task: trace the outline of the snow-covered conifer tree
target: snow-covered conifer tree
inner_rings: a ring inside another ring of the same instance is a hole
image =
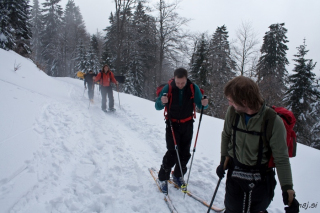
[[[15,44],[14,38],[14,34],[10,21],[9,15],[8,6],[5,2],[5,0],[0,0],[0,15],[1,13],[0,20],[0,48],[7,50],[12,49],[12,48]]]
[[[225,84],[235,76],[235,61],[232,60],[231,56],[230,47],[228,39],[228,33],[227,29],[225,25],[217,28],[211,39],[209,47],[209,53],[208,57],[209,63],[208,69],[210,72],[209,79],[211,86],[209,91],[207,91],[208,97],[210,101],[211,106],[211,115],[219,118],[223,118],[228,108],[228,104],[225,100],[223,93],[223,89]]]
[[[62,35],[61,31],[62,27],[62,16],[63,12],[61,7],[59,4],[60,0],[46,0],[46,2],[42,3],[43,7],[42,11],[43,15],[43,21],[44,27],[41,33],[41,39],[43,52],[42,53],[44,60],[46,68],[47,73],[52,76],[62,76],[61,63],[63,58],[62,53]]]
[[[288,73],[285,66],[289,64],[288,60],[286,56],[286,52],[288,48],[286,44],[288,41],[286,36],[287,30],[284,26],[284,23],[280,24],[273,24],[269,26],[270,30],[265,33],[264,40],[261,50],[261,56],[257,65],[258,83],[262,94],[267,104],[272,105],[283,105],[283,98],[286,87],[287,77]]]
[[[315,73],[312,72],[316,64],[312,59],[306,59],[305,57],[309,50],[306,49],[306,43],[297,47],[298,51],[293,60],[296,62],[293,71],[295,73],[289,76],[289,81],[290,85],[285,97],[286,103],[289,109],[291,109],[295,116],[297,120],[295,128],[296,130],[298,142],[311,146],[314,142],[314,134],[318,134],[313,132],[314,126],[317,122],[319,125],[319,115],[320,113],[316,103],[320,101],[320,93],[318,89],[318,85],[315,80]]]
[[[76,6],[73,0],[69,0],[66,6],[64,13],[62,25],[62,32],[63,54],[63,62],[62,66],[65,71],[65,76],[73,76],[76,71],[76,64],[75,66],[77,55],[77,47],[81,39],[84,40],[89,40],[89,37],[87,35],[84,22],[78,6]]]
[[[30,49],[31,27],[29,20],[30,6],[28,0],[0,0],[0,10],[1,14],[0,21],[0,42],[1,48],[6,49],[11,49],[15,51],[21,55],[26,56],[31,52]]]
[[[42,52],[41,39],[40,35],[43,27],[42,22],[42,18],[40,6],[38,0],[33,0],[33,5],[31,15],[31,28],[32,34],[31,43],[30,41],[32,53],[31,57],[36,64],[41,67],[43,66],[41,64],[43,63],[41,54]]]
[[[195,49],[191,59],[190,77],[189,78],[200,87],[204,88],[208,86],[208,53],[209,43],[205,36],[205,34],[202,34],[200,38],[195,42]]]

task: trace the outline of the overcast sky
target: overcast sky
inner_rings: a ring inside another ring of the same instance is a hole
[[[251,22],[254,29],[258,35],[260,41],[260,45],[262,45],[264,33],[268,31],[271,24],[280,23],[285,23],[285,28],[288,30],[287,35],[289,41],[287,44],[288,48],[287,55],[290,65],[286,68],[290,72],[294,66],[293,55],[297,53],[296,47],[303,44],[303,39],[306,39],[307,48],[309,51],[306,58],[319,63],[313,71],[320,77],[320,0],[182,0],[179,6],[179,11],[180,16],[191,19],[187,27],[193,32],[208,32],[211,36],[218,26],[226,25],[229,35],[230,41],[236,38],[236,31],[240,26],[242,22]],[[109,25],[108,19],[110,12],[115,11],[115,7],[114,0],[74,0],[75,4],[79,7],[89,33],[94,34],[97,30],[101,31]],[[61,0],[60,4],[64,9],[68,0]],[[152,6],[160,0],[149,0],[149,5]],[[40,4],[46,0],[39,0]]]

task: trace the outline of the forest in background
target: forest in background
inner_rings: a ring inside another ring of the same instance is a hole
[[[40,5],[38,0],[33,0],[32,4],[27,0],[0,0],[0,47],[7,50],[13,50],[23,56],[31,59],[39,68],[49,75],[55,77],[75,77],[77,71],[87,72],[91,70],[97,73],[104,64],[108,64],[115,75],[122,75],[126,76],[126,81],[120,88],[123,92],[154,101],[157,86],[168,81],[173,75],[174,68],[183,67],[187,68],[191,80],[204,90],[209,100],[210,107],[205,113],[211,116],[223,119],[228,106],[227,102],[223,94],[224,85],[235,76],[242,75],[252,78],[259,86],[267,105],[284,106],[293,111],[297,119],[296,128],[298,142],[320,149],[320,98],[319,80],[313,71],[317,63],[306,57],[308,52],[306,39],[301,38],[301,44],[297,49],[294,61],[295,65],[290,76],[286,68],[289,62],[286,56],[288,39],[286,33],[285,23],[275,23],[270,25],[263,38],[258,38],[250,22],[243,22],[237,31],[236,38],[230,40],[226,25],[218,26],[213,34],[204,33],[196,34],[183,29],[189,20],[179,16],[177,9],[179,2],[172,3],[168,0],[159,0],[154,8],[147,8],[144,1],[132,0],[114,0],[114,10],[109,16],[109,21],[102,33],[98,31],[92,35],[87,32],[80,10],[73,0],[69,0],[63,11],[59,0],[47,0]],[[18,69],[20,64],[15,64],[13,68]]]

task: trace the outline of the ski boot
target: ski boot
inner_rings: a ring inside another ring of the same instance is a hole
[[[166,195],[168,195],[168,181],[166,180],[162,181],[161,182],[158,178],[157,181],[159,185],[161,191]]]
[[[184,181],[183,177],[178,177],[174,176],[173,172],[172,175],[172,179],[175,184],[179,186],[178,187],[183,191],[186,191],[186,185]]]

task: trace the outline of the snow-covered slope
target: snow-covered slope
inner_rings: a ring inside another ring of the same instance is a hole
[[[1,99],[0,110],[0,213],[12,212],[27,213],[42,212],[169,212],[164,201],[148,171],[148,167],[159,168],[166,149],[164,136],[165,128],[162,111],[155,111],[153,102],[130,95],[114,92],[116,112],[112,114],[103,113],[100,108],[100,98],[96,88],[95,104],[90,106],[83,85],[83,81],[69,78],[51,78],[38,69],[31,61],[11,52],[0,49],[0,95]],[[203,116],[188,189],[206,200],[210,201],[218,179],[215,172],[220,156],[220,137],[224,120]],[[294,186],[299,201],[315,208],[301,208],[301,212],[320,212],[320,205],[316,206],[320,200],[320,188],[318,181],[320,173],[317,166],[320,158],[319,151],[299,144],[297,157],[291,160],[293,171]],[[187,196],[184,198],[182,193],[170,187],[171,198],[179,212],[206,212],[207,208]],[[275,198],[268,211],[274,213],[284,212],[280,187],[277,185]],[[223,207],[225,178],[221,184],[214,204],[219,207]],[[199,114],[194,125],[194,132],[197,130]],[[14,72],[15,64],[21,67]],[[121,108],[118,106],[120,97]]]

